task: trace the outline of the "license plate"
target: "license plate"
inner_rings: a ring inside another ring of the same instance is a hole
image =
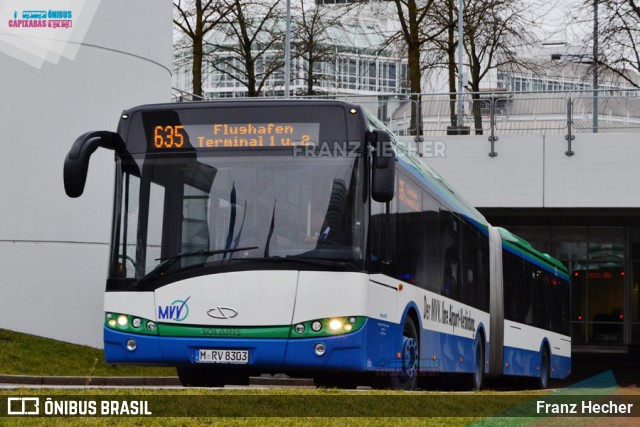
[[[208,363],[231,364],[248,364],[249,356],[249,351],[247,350],[212,349],[199,349],[196,354],[196,363]]]

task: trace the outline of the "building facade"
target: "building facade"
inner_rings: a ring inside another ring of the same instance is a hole
[[[341,22],[336,22],[319,35],[321,58],[313,66],[313,95],[343,96],[356,95],[372,95],[382,93],[405,93],[409,85],[407,78],[407,61],[395,46],[387,43],[386,33],[379,21],[366,19],[348,19]],[[205,56],[203,67],[203,98],[208,99],[243,97],[248,96],[243,74],[245,62],[238,54],[224,48],[236,41],[225,36],[224,27],[211,31],[205,44]],[[284,90],[283,42],[279,42],[258,58],[256,69],[258,78],[278,60],[282,63],[265,81],[260,96],[283,96]],[[291,93],[298,96],[310,94],[307,82],[309,63],[305,54],[299,50],[304,41],[296,38],[296,25],[300,25],[294,15],[293,20],[291,64]],[[192,92],[192,55],[190,49],[180,49],[175,54],[173,66],[173,87],[183,92]],[[284,24],[280,22],[275,25],[280,28],[277,37],[282,37]],[[254,48],[256,52],[264,47],[264,43],[256,43]],[[263,37],[271,37],[274,33],[265,31]]]
[[[115,130],[122,111],[135,105],[170,101],[171,63],[171,2],[154,0],[131,1],[112,0],[98,2],[67,2],[72,9],[82,3],[90,3],[96,9],[93,18],[75,8],[71,11],[74,21],[69,31],[85,26],[86,34],[79,38],[72,33],[70,43],[59,41],[50,44],[55,48],[74,49],[74,55],[62,56],[53,62],[49,54],[37,65],[24,61],[25,56],[11,55],[6,46],[19,38],[0,33],[0,67],[7,82],[3,92],[3,121],[0,136],[3,142],[0,160],[0,193],[3,197],[2,220],[0,227],[0,268],[3,274],[0,290],[0,328],[101,348],[104,319],[104,296],[113,208],[114,160],[112,151],[100,150],[92,157],[84,197],[77,199],[67,198],[63,186],[63,162],[75,139],[89,130]],[[32,57],[38,51],[35,47],[19,52]]]

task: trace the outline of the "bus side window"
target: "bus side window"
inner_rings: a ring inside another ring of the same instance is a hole
[[[386,242],[388,234],[388,219],[386,213],[386,205],[381,203],[371,200],[371,211],[369,241],[369,253],[371,269],[371,273],[387,273],[385,270],[386,254]]]
[[[424,228],[424,233],[421,237],[423,241],[424,248],[423,252],[424,278],[425,284],[427,289],[438,294],[442,294],[443,284],[442,279],[443,275],[442,262],[442,255],[440,239],[440,214],[441,206],[437,200],[429,193],[424,190],[422,207],[421,222]]]
[[[395,224],[394,228],[396,241],[396,267],[394,276],[398,279],[408,283],[424,287],[425,283],[423,275],[424,270],[423,245],[424,225],[421,220],[422,192],[416,183],[401,174],[397,174],[397,209],[394,213]]]
[[[459,248],[460,244],[459,222],[453,213],[445,209],[440,212],[440,233],[441,251],[443,255],[443,260],[442,269],[443,273],[442,288],[442,295],[455,299],[459,298],[459,290],[461,277],[460,272],[461,267],[459,258],[460,254]]]

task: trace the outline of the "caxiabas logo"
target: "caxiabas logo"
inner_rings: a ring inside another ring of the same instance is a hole
[[[183,300],[178,299],[174,301],[169,305],[162,306],[158,306],[158,319],[168,319],[180,322],[184,320],[188,317],[189,312],[189,308],[187,303],[190,298],[190,296]]]

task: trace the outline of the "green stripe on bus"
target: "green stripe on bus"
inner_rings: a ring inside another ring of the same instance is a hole
[[[511,242],[503,240],[503,245],[508,247],[515,252],[521,256],[525,256],[534,260],[548,268],[551,271],[556,271],[558,275],[568,280],[569,276],[568,272],[563,265],[558,265],[540,256],[535,252],[533,252]]]
[[[160,336],[185,337],[212,338],[289,338],[290,326],[247,327],[238,327],[196,326],[180,325],[168,324],[158,324],[158,331]]]

